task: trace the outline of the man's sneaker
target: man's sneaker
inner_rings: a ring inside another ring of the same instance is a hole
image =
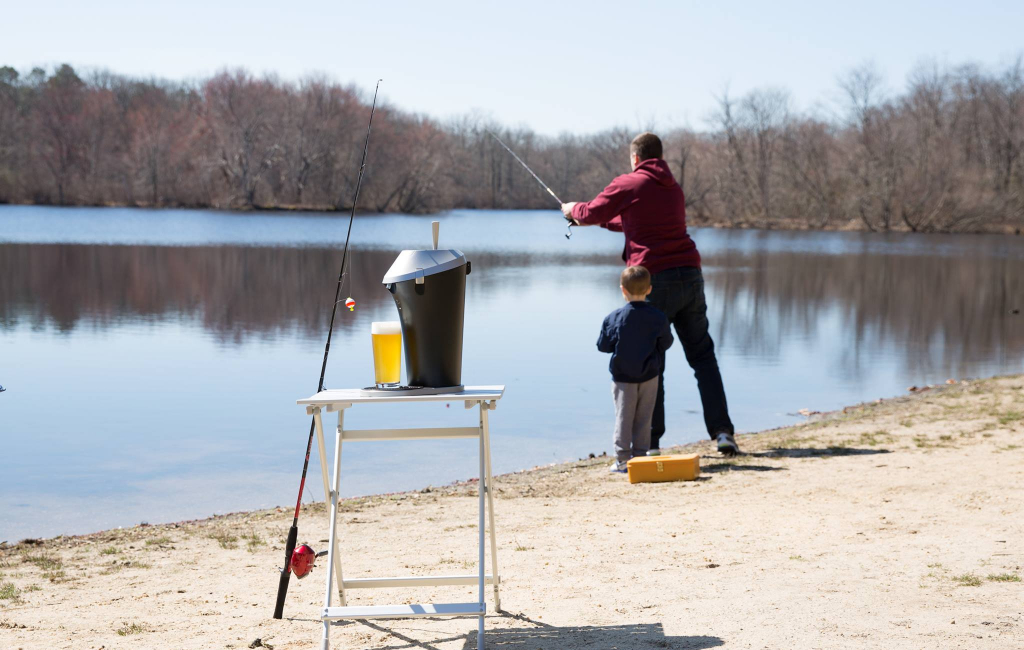
[[[659,449],[651,449],[647,451],[647,456],[660,456],[663,452]]]
[[[740,452],[737,444],[735,441],[733,434],[723,432],[717,435],[717,446],[719,453],[725,456],[734,456]]]
[[[613,461],[609,469],[609,473],[625,474],[629,471],[624,467],[620,469],[618,463],[615,461]]]

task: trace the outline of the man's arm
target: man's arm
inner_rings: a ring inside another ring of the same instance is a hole
[[[583,225],[572,216],[573,210],[579,202],[570,202],[562,204],[562,211],[565,216],[566,220],[578,226]],[[623,232],[623,227],[621,219],[621,214],[600,225],[600,227],[604,228],[610,231],[619,232]]]
[[[636,201],[634,191],[616,178],[599,195],[589,202],[572,204],[570,216],[580,225],[602,225],[613,221],[626,209]],[[618,223],[618,230],[621,230],[621,218]],[[613,226],[608,229],[616,230]]]
[[[600,226],[610,231],[619,232],[623,232],[623,227],[621,217],[620,215],[605,223]]]

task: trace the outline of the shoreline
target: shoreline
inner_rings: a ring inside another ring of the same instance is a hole
[[[129,526],[120,526],[83,533],[23,538],[14,542],[0,539],[0,551],[22,545],[36,546],[61,540],[87,539],[98,536],[105,536],[120,531],[156,528],[176,528],[263,513],[293,513],[293,506],[279,504],[271,507],[240,510],[181,520],[155,523],[145,521]],[[442,485],[429,484],[423,487],[391,492],[381,492],[340,498],[341,507],[371,504],[396,498],[419,498],[412,495],[429,494],[461,495],[476,485],[478,477],[454,480]],[[782,425],[754,432],[736,433],[737,442],[743,442],[753,436],[760,436],[803,426],[827,418],[847,413],[851,409],[867,407],[904,398],[896,396],[844,407],[834,411],[799,413],[789,415],[803,415],[806,421],[793,425]],[[610,457],[606,449],[600,455],[592,453],[575,461],[559,461],[494,475],[495,482],[526,474],[540,473],[556,468],[575,466],[585,462],[587,467],[610,462]],[[669,455],[699,453],[703,459],[707,455],[717,456],[714,446],[707,438],[698,441],[674,445],[665,449]],[[302,513],[306,513],[308,508],[324,508],[326,501],[315,501],[303,502]],[[946,386],[928,385],[920,388],[914,387],[912,394],[930,390],[943,390]],[[967,385],[972,379],[956,383]]]
[[[488,611],[488,643],[565,650],[599,647],[804,647],[909,649],[923,647],[1009,648],[1024,641],[1024,518],[1024,374],[942,385],[809,417],[806,423],[738,436],[743,455],[720,458],[707,440],[670,450],[702,454],[702,476],[694,482],[633,485],[606,470],[607,456],[549,465],[494,477],[503,613]],[[291,509],[280,507],[166,524],[140,526],[0,546],[0,647],[121,648],[244,647],[310,648],[318,642],[326,562],[318,563],[311,580],[292,580],[283,621],[270,617]],[[473,572],[475,552],[476,479],[438,487],[346,499],[339,505],[347,577]],[[335,648],[419,647],[458,650],[476,646],[473,619],[419,619],[336,625],[331,633]],[[415,591],[371,590],[351,594],[359,604],[472,598],[467,588],[440,587]],[[327,508],[322,502],[303,506],[299,541],[324,548]]]
[[[783,425],[753,432],[735,434],[741,449],[741,456],[747,454],[746,443],[756,436],[764,436],[840,419],[855,410],[859,411],[918,397],[929,391],[941,392],[974,383],[1009,378],[1024,379],[1023,375],[996,376],[986,379],[949,380],[954,384],[914,386],[908,395],[883,398],[822,412],[810,410],[806,413],[796,413],[805,417],[805,422],[792,425]],[[12,543],[9,539],[0,541],[0,551],[23,545],[38,546],[63,540],[87,540],[98,536],[103,537],[122,531],[168,528],[174,529],[235,518],[293,512],[293,506],[277,505],[269,507],[235,511],[175,521],[157,523],[141,522],[137,524],[75,534],[60,534],[48,537],[24,538]],[[429,494],[450,496],[459,495],[465,496],[477,483],[479,479],[474,478],[458,479],[442,485],[432,485],[406,490],[342,497],[339,504],[342,509],[372,505],[394,499],[419,498],[418,495]],[[493,476],[496,482],[524,475],[538,474],[567,467],[588,467],[610,463],[610,455],[605,450],[599,455],[592,453],[575,461],[554,462]],[[708,456],[719,457],[710,439],[671,446],[665,450],[669,455],[697,453],[701,455],[702,466]],[[326,501],[311,501],[302,503],[302,513],[324,509]]]
[[[64,540],[86,539],[121,531],[155,528],[177,528],[262,513],[293,513],[293,506],[279,504],[271,507],[240,510],[206,516],[159,523],[142,522],[129,526],[122,526],[83,533],[23,538],[17,541],[0,540],[0,551],[22,545],[37,545]],[[960,385],[966,386],[981,380],[966,379],[945,385],[938,384],[912,387],[908,395],[882,398],[825,412],[810,410],[789,414],[804,416],[804,422],[791,425],[782,425],[753,432],[735,434],[737,441],[742,443],[755,436],[762,436],[805,426],[843,416],[853,409],[863,409],[910,398],[928,391],[941,391]],[[421,488],[342,497],[340,501],[343,508],[350,504],[365,505],[396,498],[408,498],[413,495],[428,494],[440,494],[449,495],[462,494],[476,485],[478,478],[457,479],[442,485],[429,484]],[[592,453],[575,461],[558,461],[493,476],[496,481],[545,471],[585,463],[587,467],[610,462],[610,457],[606,449],[600,455]],[[719,456],[708,438],[672,446],[665,449],[668,454],[701,454],[702,460],[709,454],[713,457]],[[302,504],[302,512],[306,513],[308,508],[323,508],[326,501],[309,501]],[[988,380],[997,380],[1004,376],[994,376]],[[746,447],[741,444],[744,455]],[[1024,374],[1019,376],[1024,381]]]

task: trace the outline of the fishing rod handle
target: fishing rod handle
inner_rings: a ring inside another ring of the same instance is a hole
[[[289,531],[285,549],[286,557],[284,567],[281,572],[278,591],[273,618],[276,619],[281,619],[283,615],[283,610],[289,584],[291,573],[291,557],[296,545],[297,539],[297,526],[294,522]]]

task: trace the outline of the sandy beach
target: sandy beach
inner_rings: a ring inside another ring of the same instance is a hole
[[[702,477],[694,482],[634,485],[607,471],[608,458],[596,458],[505,475],[496,479],[496,509],[503,610],[487,616],[487,647],[538,650],[597,648],[931,648],[1012,649],[1024,645],[1024,376],[955,383],[808,418],[803,425],[739,437],[744,455],[724,460],[706,443],[671,451],[702,453]],[[286,507],[175,524],[149,526],[0,546],[0,648],[278,648],[318,648],[325,560],[303,581],[293,579],[283,621],[270,618],[290,512]],[[475,485],[471,482],[412,493],[346,500],[341,509],[346,577],[472,572],[475,561]],[[332,630],[333,648],[468,650],[476,645],[475,618],[392,620],[338,624]],[[454,587],[350,592],[351,604],[471,601],[473,589]],[[300,525],[300,540],[325,548],[327,511],[322,503],[307,507]]]

